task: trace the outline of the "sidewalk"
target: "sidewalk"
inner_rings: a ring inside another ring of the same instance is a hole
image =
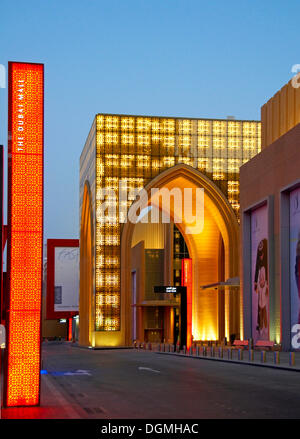
[[[271,351],[265,351],[265,362],[262,361],[262,351],[253,351],[253,360],[249,359],[249,350],[240,350],[240,355],[238,349],[231,349],[231,358],[228,349],[223,349],[223,356],[221,357],[218,349],[215,349],[213,357],[211,354],[211,350],[209,347],[205,355],[195,355],[194,351],[192,355],[183,353],[156,351],[159,354],[172,355],[191,358],[202,360],[207,360],[254,366],[261,367],[266,367],[292,371],[300,372],[300,352],[295,352],[295,363],[292,367],[289,362],[290,354],[289,352],[279,352],[279,363],[275,363],[275,352]],[[239,360],[239,355],[241,356]]]
[[[37,407],[2,408],[1,415],[1,419],[78,419],[83,417],[81,411],[67,400],[51,381],[50,377],[46,375],[41,375],[41,405]]]

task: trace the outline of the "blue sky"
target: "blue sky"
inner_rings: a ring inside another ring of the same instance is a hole
[[[206,1],[198,0],[17,0],[2,0],[0,11],[0,64],[7,65],[8,60],[45,63],[45,238],[68,238],[79,237],[79,157],[94,116],[97,112],[220,118],[232,115],[239,119],[259,119],[261,105],[292,77],[291,66],[300,62],[299,39],[300,4],[298,0],[281,1],[273,0]],[[0,142],[7,146],[7,89],[0,89]]]

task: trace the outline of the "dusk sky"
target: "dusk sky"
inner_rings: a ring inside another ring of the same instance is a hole
[[[79,158],[93,119],[96,113],[111,113],[218,118],[234,115],[238,119],[260,119],[260,106],[292,77],[291,69],[294,64],[300,64],[299,37],[300,2],[296,0],[286,2],[275,0],[212,1],[192,0],[36,0],[16,1],[2,0],[0,12],[0,64],[7,66],[8,61],[36,62],[45,64],[45,238],[77,238],[79,234]],[[7,89],[0,89],[0,143],[7,147]]]

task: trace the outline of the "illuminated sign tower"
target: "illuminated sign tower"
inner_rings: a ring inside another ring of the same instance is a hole
[[[42,64],[33,64],[9,62],[8,149],[8,273],[9,297],[7,314],[8,344],[6,361],[5,388],[5,406],[22,406],[39,404],[40,382],[41,305],[42,289],[43,212],[43,148],[44,100],[44,68]]]

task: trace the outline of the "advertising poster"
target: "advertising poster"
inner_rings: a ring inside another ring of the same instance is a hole
[[[79,247],[55,247],[55,275],[54,298],[54,311],[59,312],[78,311],[79,306],[78,302],[79,298]]]
[[[268,254],[268,211],[267,204],[252,211],[251,216],[251,246],[252,300],[252,335],[254,344],[259,340],[269,340],[269,277]]]
[[[300,187],[290,193],[290,293],[291,315],[291,329],[295,325],[300,323]]]

